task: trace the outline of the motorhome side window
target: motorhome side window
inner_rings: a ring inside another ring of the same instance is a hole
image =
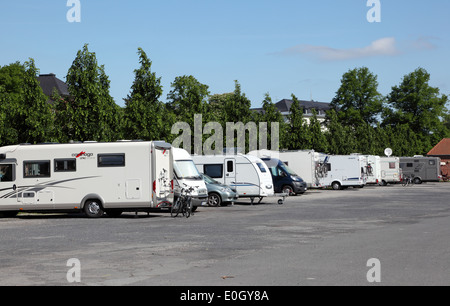
[[[15,174],[14,176],[15,170],[15,165],[13,164],[4,164],[0,165],[0,182],[13,182],[15,179]]]
[[[214,164],[212,165],[204,165],[204,174],[205,174],[212,178],[223,178],[223,164]]]
[[[435,160],[429,160],[429,165],[433,166],[437,164],[436,163]]]
[[[55,159],[54,163],[55,165],[55,172],[75,172],[76,170],[76,159]]]
[[[50,161],[25,161],[24,164],[24,178],[33,178],[50,177]]]
[[[257,165],[262,173],[266,173],[267,172],[265,168],[262,163],[257,163]]]
[[[125,154],[99,154],[98,157],[98,167],[124,167],[125,165]]]

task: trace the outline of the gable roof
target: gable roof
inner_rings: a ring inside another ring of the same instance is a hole
[[[441,142],[434,147],[427,155],[430,156],[442,156],[449,155],[450,157],[450,138],[444,138]]]
[[[331,107],[329,103],[320,102],[312,101],[299,100],[299,105],[304,109],[312,109],[321,110],[325,111],[330,109]],[[285,99],[282,100],[275,104],[277,108],[280,112],[290,112],[293,102],[293,100]]]
[[[56,75],[51,73],[52,74],[43,74],[39,75],[38,80],[43,91],[46,96],[51,97],[53,94],[53,90],[56,89],[59,94],[64,97],[70,96],[70,93],[69,93],[67,84],[60,80],[61,79],[56,78]]]

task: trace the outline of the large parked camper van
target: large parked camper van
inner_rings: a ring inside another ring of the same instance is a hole
[[[326,155],[322,161],[327,168],[327,176],[320,180],[322,185],[327,186],[331,186],[335,191],[349,187],[364,187],[366,184],[367,178],[366,174],[367,158],[361,155],[343,155],[339,156],[335,155]]]
[[[413,176],[413,182],[416,184],[420,184],[423,182],[438,182],[441,178],[440,169],[441,159],[437,157],[429,157],[418,156],[414,157],[400,157],[400,166],[402,170],[404,177],[409,177]]]
[[[231,154],[227,155],[212,155],[206,156],[196,155],[192,156],[193,160],[200,172],[205,174],[221,183],[229,186],[236,190],[240,198],[262,198],[274,195],[274,189],[271,175],[264,162],[260,159],[254,156],[238,154]]]
[[[149,211],[154,208],[170,207],[173,201],[173,161],[171,144],[163,142],[122,141],[114,143],[102,143],[92,142],[65,144],[19,145],[0,148],[0,213],[7,216],[13,216],[20,212],[83,211],[90,217],[101,217],[105,211],[108,215],[117,216],[124,211]]]

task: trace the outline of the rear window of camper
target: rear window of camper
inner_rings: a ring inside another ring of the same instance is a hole
[[[124,167],[125,165],[125,154],[99,154],[98,157],[98,167]]]
[[[55,172],[75,172],[76,170],[76,159],[56,159],[55,162]]]
[[[223,164],[215,164],[211,165],[204,165],[204,174],[205,174],[212,178],[222,178],[223,176]]]
[[[50,177],[50,161],[25,161],[24,164],[24,178],[33,178],[46,177]]]

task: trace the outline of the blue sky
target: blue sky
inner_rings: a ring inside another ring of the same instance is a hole
[[[269,93],[275,103],[294,94],[300,99],[330,102],[339,87],[342,75],[351,68],[366,66],[378,76],[379,90],[382,94],[388,94],[392,86],[399,84],[404,76],[419,67],[426,68],[431,75],[431,85],[441,88],[441,93],[450,94],[450,17],[450,0],[381,0],[381,23],[369,23],[367,19],[367,0],[323,0],[313,1],[291,0],[195,0],[133,1],[81,0],[81,23],[68,23],[66,16],[68,11],[67,0],[3,0],[0,4],[0,65],[34,58],[41,73],[54,73],[63,81],[78,51],[88,42],[90,51],[96,52],[99,64],[104,64],[111,83],[111,94],[119,105],[124,105],[123,100],[129,92],[134,76],[133,71],[139,66],[137,48],[142,46],[153,62],[152,70],[162,79],[164,101],[176,76],[192,75],[208,86],[212,94],[234,91],[234,80],[238,80],[254,107],[260,107],[265,93]]]

